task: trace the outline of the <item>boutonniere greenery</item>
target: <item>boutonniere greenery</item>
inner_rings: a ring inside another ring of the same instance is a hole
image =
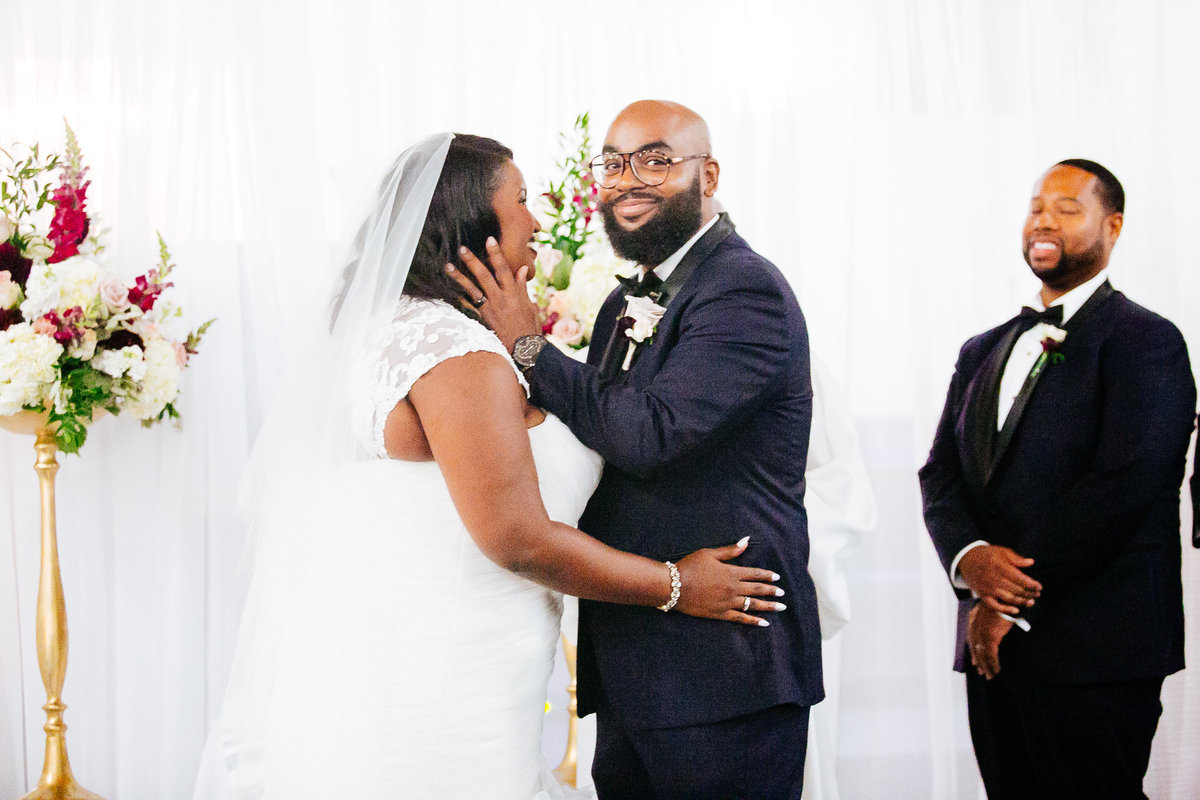
[[[618,321],[618,325],[626,336],[632,340],[621,369],[626,371],[630,368],[636,345],[650,341],[666,309],[650,298],[628,295],[625,315]]]
[[[1065,356],[1061,351],[1062,345],[1067,335],[1067,331],[1046,323],[1040,323],[1035,329],[1035,333],[1038,337],[1042,348],[1042,352],[1035,363],[1031,376],[1036,378],[1048,363],[1055,364],[1065,361]]]

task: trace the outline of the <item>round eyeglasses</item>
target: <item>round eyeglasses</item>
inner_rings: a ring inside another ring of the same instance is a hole
[[[685,161],[698,158],[708,158],[710,154],[704,153],[678,157],[671,157],[654,150],[643,150],[631,153],[604,153],[593,158],[588,164],[592,177],[596,184],[603,188],[610,189],[615,187],[621,179],[627,161],[637,181],[649,186],[658,186],[666,181],[672,165]]]

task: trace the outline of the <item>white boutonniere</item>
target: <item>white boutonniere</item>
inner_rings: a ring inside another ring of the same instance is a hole
[[[632,341],[622,366],[624,372],[630,368],[637,344],[651,340],[666,309],[649,298],[629,295],[625,315],[618,321],[618,325]]]
[[[1039,340],[1043,351],[1039,356],[1034,366],[1031,377],[1036,377],[1044,368],[1047,363],[1059,363],[1065,360],[1065,356],[1061,352],[1062,345],[1067,335],[1067,331],[1047,323],[1040,323],[1033,329]]]

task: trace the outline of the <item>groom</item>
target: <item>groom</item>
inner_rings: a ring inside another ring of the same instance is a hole
[[[640,281],[629,280],[609,296],[598,314],[587,365],[548,346],[530,315],[522,284],[487,303],[470,287],[482,315],[525,370],[534,402],[562,419],[580,440],[605,458],[604,474],[580,522],[580,529],[617,548],[665,561],[750,536],[741,564],[775,570],[787,592],[787,609],[769,616],[769,628],[730,624],[647,608],[582,601],[578,654],[579,714],[599,714],[593,775],[601,800],[661,798],[799,798],[810,706],[823,698],[819,626],[813,585],[806,569],[809,547],[803,497],[812,400],[807,332],[800,308],[784,276],[736,234],[728,217],[713,208],[719,173],[705,122],[691,110],[670,102],[640,101],[622,110],[607,133],[602,154],[592,162],[606,231],[616,253],[639,264]],[[656,324],[654,306],[666,309]]]

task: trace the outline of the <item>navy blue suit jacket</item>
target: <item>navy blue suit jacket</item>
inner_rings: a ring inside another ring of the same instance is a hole
[[[1180,493],[1188,444],[1195,417],[1196,390],[1183,337],[1173,324],[1113,291],[1068,333],[1061,349],[1064,360],[1046,365],[1004,450],[984,464],[980,442],[996,424],[994,406],[990,420],[979,409],[985,404],[982,369],[1016,319],[973,338],[962,347],[929,458],[920,475],[926,525],[945,568],[966,545],[976,540],[1007,546],[1037,562],[1026,571],[1044,585],[1042,597],[1022,615],[1033,625],[1030,633],[1014,628],[1000,644],[1000,667],[1050,682],[1089,683],[1165,676],[1183,668],[1183,613],[1181,580]],[[966,668],[964,613],[972,601],[962,591],[956,669]]]
[[[624,303],[623,289],[612,292],[598,314],[588,364],[579,363],[548,347],[529,373],[533,401],[562,419],[581,441],[605,458],[603,475],[579,527],[611,546],[659,560],[676,560],[700,548],[727,545],[749,535],[749,549],[734,563],[774,569],[787,593],[785,612],[767,614],[769,629],[703,619],[641,607],[581,602],[578,661],[580,715],[594,712],[601,695],[632,728],[661,728],[721,721],[783,703],[813,704],[823,698],[815,589],[807,572],[808,542],[803,496],[812,402],[807,334],[801,310],[785,278],[721,220],[686,255],[699,264],[675,294],[651,341],[638,345],[630,370],[604,382],[597,367]]]

